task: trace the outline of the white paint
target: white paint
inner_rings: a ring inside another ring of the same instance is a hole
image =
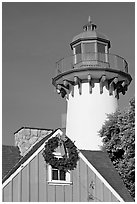
[[[59,185],[63,185],[62,184],[64,185],[67,184],[65,185],[72,184],[71,180],[70,182],[70,172],[66,172],[66,180],[65,181],[63,180],[52,180],[52,169],[51,165],[48,165],[48,183],[50,183],[52,185],[57,185],[55,184]]]
[[[104,184],[112,193],[120,202],[124,202],[123,198],[113,189],[110,185],[102,176],[93,166],[85,157],[81,152],[79,152],[79,156],[89,167],[96,175]]]
[[[67,114],[66,131],[66,135],[73,141],[75,141],[75,145],[80,149],[93,150],[100,150],[100,146],[102,146],[101,138],[98,136],[98,132],[101,128],[107,117],[106,113],[107,114],[115,112],[117,108],[117,100],[113,95],[109,97],[109,93],[108,91],[104,86],[103,90],[103,94],[100,94],[100,90],[99,83],[95,83],[95,87],[92,90],[92,94],[89,93],[89,84],[87,83],[82,83],[82,95],[79,94],[78,86],[74,86],[74,96],[73,98],[70,92],[69,97],[67,101]]]

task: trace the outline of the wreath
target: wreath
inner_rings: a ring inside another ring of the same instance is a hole
[[[45,145],[45,147],[43,153],[42,152],[45,161],[53,167],[58,169],[61,170],[67,171],[69,170],[73,170],[75,169],[77,165],[77,161],[79,160],[78,151],[76,147],[72,141],[67,137],[66,136],[62,139],[61,137],[56,136],[52,138],[48,140],[48,141]],[[64,148],[65,152],[65,154],[60,158],[58,158],[54,155],[55,149],[59,147],[59,146]]]

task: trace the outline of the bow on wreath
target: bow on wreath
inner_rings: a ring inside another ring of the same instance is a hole
[[[67,139],[65,135],[62,135],[58,134],[59,141],[58,145],[59,144],[58,148],[57,148],[59,152],[60,152],[62,157],[65,155],[67,158],[68,156],[68,152],[66,147],[65,142]]]

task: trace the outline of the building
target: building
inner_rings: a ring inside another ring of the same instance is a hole
[[[15,147],[3,146],[3,202],[12,202],[16,201],[23,202],[27,201],[42,202],[112,202],[133,201],[128,191],[124,185],[113,165],[106,153],[101,150],[102,142],[97,134],[106,118],[106,113],[111,113],[116,111],[117,107],[117,102],[120,93],[125,94],[132,79],[128,72],[128,64],[124,59],[116,55],[109,54],[109,50],[111,45],[109,40],[106,36],[101,34],[96,31],[96,25],[91,22],[90,17],[88,23],[83,27],[84,32],[74,37],[70,45],[73,52],[72,56],[68,58],[64,58],[57,63],[57,76],[54,77],[52,82],[60,96],[67,100],[67,115],[66,128],[54,130],[34,128],[24,127],[19,130],[15,133]]]

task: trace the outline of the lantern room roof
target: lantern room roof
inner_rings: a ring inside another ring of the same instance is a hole
[[[76,43],[80,41],[93,40],[95,39],[109,43],[108,44],[109,49],[110,47],[110,41],[107,36],[103,34],[98,32],[99,31],[96,31],[97,26],[95,24],[94,25],[90,19],[90,18],[89,16],[88,22],[87,24],[83,26],[83,30],[85,31],[75,36],[72,40],[71,45],[70,43],[71,47]]]
[[[95,30],[87,30],[89,31],[85,31],[75,36],[72,41],[73,42],[79,39],[92,38],[99,38],[107,40],[109,40],[107,36],[98,32]]]

